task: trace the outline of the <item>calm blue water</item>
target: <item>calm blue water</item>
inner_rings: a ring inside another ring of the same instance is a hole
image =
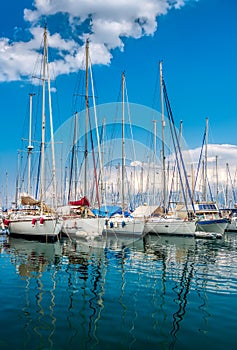
[[[88,247],[80,242],[72,242],[66,238],[52,244],[28,241],[1,236],[0,247],[0,293],[1,297],[0,330],[0,349],[137,349],[221,349],[236,349],[237,335],[237,234],[228,232],[223,239],[210,240],[176,237],[164,237],[148,236],[146,244],[141,240],[128,245],[124,241],[122,249],[116,242],[108,242],[106,248]]]

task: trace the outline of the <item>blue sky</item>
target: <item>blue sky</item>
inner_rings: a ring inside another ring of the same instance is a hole
[[[103,1],[95,0],[90,2],[91,8],[86,1],[45,1],[16,0],[0,3],[0,75],[1,121],[2,126],[0,155],[2,192],[4,191],[5,173],[13,180],[16,174],[17,160],[17,151],[21,146],[21,139],[26,128],[26,117],[28,112],[29,86],[27,75],[31,76],[36,56],[36,46],[39,42],[40,30],[46,19],[55,53],[60,43],[66,47],[57,57],[61,59],[56,65],[57,97],[59,113],[56,117],[55,128],[59,127],[72,114],[72,99],[82,50],[79,50],[88,35],[88,17],[93,29],[90,37],[91,45],[91,58],[99,103],[117,102],[122,71],[126,71],[126,84],[130,102],[160,109],[158,91],[155,87],[158,74],[158,61],[163,60],[163,71],[170,100],[176,122],[183,120],[183,134],[190,149],[197,149],[201,144],[205,126],[205,118],[209,117],[209,142],[219,147],[212,151],[222,153],[234,161],[236,157],[236,141],[237,91],[236,87],[237,75],[237,35],[236,22],[237,4],[235,0],[224,1],[220,0],[121,0],[119,4],[112,0]],[[69,63],[70,52],[73,57]],[[24,43],[29,46],[24,50]],[[59,32],[58,37],[52,35]],[[35,40],[34,46],[32,42],[33,36]],[[140,20],[133,21],[137,16]]]

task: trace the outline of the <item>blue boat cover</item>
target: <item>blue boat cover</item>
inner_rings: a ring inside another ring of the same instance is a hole
[[[108,205],[106,206],[101,206],[100,209],[92,209],[92,211],[95,216],[104,217],[109,217],[113,216],[117,214],[121,215],[122,213],[122,208],[119,206]],[[124,216],[127,217],[131,215],[129,212],[124,212]]]

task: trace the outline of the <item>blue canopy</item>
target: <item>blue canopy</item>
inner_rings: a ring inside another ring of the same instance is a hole
[[[101,206],[100,209],[92,209],[92,211],[94,214],[94,215],[102,217],[110,217],[116,214],[122,214],[122,208],[119,206],[115,206],[109,205],[111,206]]]
[[[111,217],[117,214],[121,215],[122,213],[126,217],[132,216],[130,212],[126,211],[124,213],[122,212],[122,208],[119,206],[108,205],[106,206],[101,206],[100,209],[93,209],[91,210],[95,216],[104,217]]]

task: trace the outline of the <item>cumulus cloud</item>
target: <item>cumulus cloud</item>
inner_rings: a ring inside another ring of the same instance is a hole
[[[32,36],[32,40],[25,42],[21,41],[12,43],[8,38],[0,38],[0,81],[9,81],[18,80],[25,76],[28,76],[33,72],[28,69],[33,69],[32,62],[35,62],[42,42],[42,28],[38,27],[34,27],[29,30]],[[56,33],[52,35],[48,34],[48,38],[51,47],[57,50],[57,58],[55,61],[55,69],[56,75],[64,73],[69,73],[75,63],[74,61],[82,54],[82,50],[78,47],[74,41],[62,39],[59,34]],[[70,56],[70,52],[74,53],[74,55]]]
[[[217,164],[218,177],[218,181],[223,182],[221,183],[226,183],[227,175],[227,165],[228,163],[229,172],[233,181],[237,174],[237,166],[236,162],[237,156],[237,146],[229,144],[209,144],[208,147],[207,159],[207,163],[208,179],[210,183],[216,182],[216,166]],[[189,163],[186,163],[188,168],[190,169],[190,159],[196,170],[199,159],[201,151],[201,147],[193,149],[184,152],[184,158],[189,159]],[[202,159],[204,159],[204,151],[203,155]]]
[[[59,29],[50,30],[49,39],[49,46],[55,49],[54,70],[56,75],[65,74],[77,71],[85,51],[83,47],[88,36],[90,41],[90,54],[92,63],[106,65],[110,64],[113,52],[111,51],[116,48],[123,50],[125,37],[130,37],[138,39],[145,35],[153,35],[157,29],[157,17],[164,15],[172,8],[178,9],[185,5],[185,0],[122,0],[118,1],[104,0],[70,0],[35,0],[30,8],[24,9],[24,20],[29,27],[28,32],[31,38],[27,41],[12,41],[8,38],[0,38],[0,81],[8,81],[19,80],[26,76],[30,76],[29,66],[31,67],[42,39],[42,29],[39,25],[49,18],[51,22],[55,16],[64,16],[67,24],[67,30],[59,33]],[[64,36],[67,31],[67,37]]]

